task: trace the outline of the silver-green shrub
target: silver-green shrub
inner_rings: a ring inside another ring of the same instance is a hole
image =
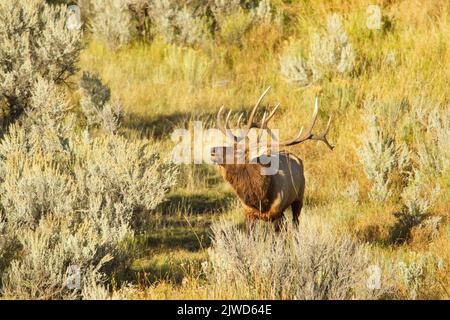
[[[248,13],[241,9],[240,9],[228,15],[217,16],[217,19],[219,27],[218,35],[220,39],[226,43],[231,44],[240,44],[245,33],[249,30],[252,25],[252,17]]]
[[[39,0],[22,1],[18,0],[0,1],[0,97],[6,101],[7,108],[6,113],[13,120],[20,116],[30,104],[31,91],[36,81],[40,77],[58,84],[62,83],[77,70],[76,65],[81,47],[81,30],[70,30],[65,27],[67,13],[65,6],[51,6]]]
[[[359,189],[359,185],[357,181],[355,180],[353,180],[341,193],[341,195],[350,201],[354,203],[358,203],[359,201],[359,193],[360,193]]]
[[[6,101],[12,115],[22,115],[21,120],[10,125],[0,141],[0,281],[2,297],[33,299],[107,298],[109,293],[107,281],[112,272],[119,272],[130,255],[124,248],[125,240],[134,234],[134,217],[155,208],[175,181],[176,171],[173,165],[160,158],[149,141],[139,139],[130,141],[117,133],[120,122],[120,109],[110,101],[110,91],[96,77],[83,75],[80,88],[82,109],[92,112],[86,116],[93,119],[105,130],[90,138],[88,132],[81,136],[72,107],[61,83],[75,72],[80,49],[80,31],[65,28],[66,12],[64,7],[47,5],[42,1],[9,1],[0,3],[0,81],[0,94]],[[125,38],[113,36],[113,40],[121,42]]]
[[[312,222],[303,219],[298,229],[288,227],[277,233],[270,229],[258,226],[249,234],[224,221],[213,226],[213,243],[209,252],[211,264],[211,268],[207,274],[209,280],[219,287],[226,287],[241,298],[248,299],[256,298],[277,299],[345,299],[373,297],[381,292],[371,292],[366,285],[367,278],[368,258],[364,246],[357,243],[349,237],[334,235],[331,231]]]
[[[395,214],[398,220],[394,233],[400,241],[409,239],[411,229],[416,226],[423,227],[429,227],[431,232],[430,236],[437,235],[440,224],[441,217],[432,215],[433,211],[433,207],[441,193],[441,178],[448,176],[450,169],[450,154],[448,149],[450,148],[450,122],[448,116],[450,113],[450,108],[429,107],[425,101],[416,99],[412,105],[413,112],[405,115],[406,122],[414,128],[414,141],[415,149],[412,154],[413,164],[413,170],[409,175],[408,183],[402,191],[401,195],[402,207],[400,211]]]
[[[124,113],[119,102],[118,101],[112,102],[110,101],[111,97],[110,89],[102,83],[101,79],[97,75],[93,75],[87,72],[84,72],[80,80],[80,103],[82,111],[86,117],[88,126],[98,125],[107,132],[112,133],[116,133],[119,128],[121,119],[123,118]]]
[[[186,7],[184,7],[177,11],[175,18],[175,24],[178,31],[176,35],[177,42],[190,46],[200,45],[204,43],[209,38],[210,34],[208,23],[205,17],[203,16],[194,15],[192,11]]]
[[[302,49],[298,43],[294,42],[285,48],[283,53],[280,58],[280,63],[281,73],[284,78],[288,81],[301,86],[307,86],[316,81],[315,76],[311,67],[307,59],[303,58]]]
[[[389,123],[380,123],[380,113],[389,112],[384,110],[382,105],[380,111],[376,110],[376,104],[366,100],[364,119],[368,130],[360,136],[361,146],[357,151],[359,158],[367,177],[371,181],[372,185],[369,195],[370,199],[377,202],[384,202],[392,195],[391,186],[391,175],[395,172],[405,175],[410,164],[410,152],[406,144],[399,142],[395,140],[395,132],[389,129],[396,120],[384,113]]]
[[[126,44],[131,38],[131,16],[129,11],[127,2],[122,0],[92,0],[93,13],[90,23],[94,37],[106,44],[110,48],[115,49],[119,48]]]
[[[373,200],[380,202],[387,200],[391,194],[389,187],[390,180],[388,175],[395,170],[397,166],[397,156],[399,151],[395,144],[395,140],[388,136],[379,125],[377,122],[377,117],[374,115],[369,115],[366,117],[367,131],[361,138],[362,144],[358,150],[358,154],[366,175],[372,183],[372,188],[370,192],[369,197]]]
[[[174,23],[178,9],[178,7],[174,1],[170,0],[156,0],[151,3],[150,10],[151,18],[153,19],[152,28],[154,29],[153,32],[158,34],[163,37],[166,42],[171,43],[176,40],[176,27]]]
[[[432,177],[437,177],[448,172],[450,169],[450,104],[445,107],[434,107],[422,112],[427,115],[425,121],[426,127],[422,128],[424,134],[415,136],[417,142],[417,159],[419,170],[425,175]]]
[[[217,31],[218,37],[229,43],[238,43],[247,30],[254,24],[265,23],[271,22],[275,12],[270,0],[249,1],[234,0],[230,1],[216,0],[209,2],[197,3],[188,1],[183,3],[173,0],[156,0],[149,2],[150,14],[152,24],[153,34],[161,36],[166,42],[190,46],[203,46]]]
[[[211,31],[206,17],[203,13],[203,10],[194,10],[195,8],[186,4],[182,6],[178,1],[168,0],[157,0],[150,3],[150,13],[153,24],[154,33],[162,37],[167,43],[175,43],[190,46],[197,46],[203,44],[210,36]]]
[[[310,48],[310,62],[317,78],[321,78],[322,74],[331,73],[347,74],[353,70],[355,59],[355,55],[351,44],[348,39],[348,36],[343,28],[340,15],[334,14],[328,17],[327,26],[327,32],[322,36],[315,34],[312,37]]]
[[[425,252],[424,254],[414,253],[409,257],[408,261],[400,261],[397,267],[400,279],[404,287],[404,289],[407,299],[422,299],[422,293],[437,285],[438,280],[436,278],[435,274],[436,270],[442,270],[444,267],[443,261],[435,257],[429,252]]]
[[[327,26],[327,31],[323,34],[315,33],[311,35],[309,53],[302,52],[302,48],[294,42],[289,45],[281,56],[280,59],[281,75],[287,80],[302,86],[308,85],[330,75],[339,74],[348,74],[353,70],[355,62],[355,53],[346,33],[342,25],[341,18],[338,14],[334,14],[328,17]]]
[[[240,9],[240,5],[241,1],[239,0],[214,0],[212,6],[212,10],[214,14],[216,17],[228,15],[234,13]]]
[[[270,0],[261,0],[255,8],[251,9],[250,13],[251,15],[256,21],[266,23],[270,23],[272,19],[273,13],[272,5]]]
[[[126,239],[134,234],[134,218],[140,214],[147,213],[162,201],[168,190],[175,182],[176,168],[158,155],[149,141],[139,139],[131,141],[108,129],[91,138],[88,132],[79,135],[68,100],[61,88],[47,80],[40,78],[32,86],[30,102],[22,122],[12,124],[0,143],[0,276],[3,296],[8,298],[39,299],[104,298],[109,296],[107,281],[112,272],[120,272],[131,253],[124,249]],[[97,81],[87,81],[91,84],[90,99],[98,104],[108,103],[109,91]],[[72,270],[78,270],[80,274],[73,274]]]
[[[407,215],[417,223],[422,221],[429,213],[440,192],[440,187],[435,187],[430,190],[427,188],[428,186],[423,178],[420,171],[415,170],[414,175],[409,184],[403,191],[401,195],[404,207]]]

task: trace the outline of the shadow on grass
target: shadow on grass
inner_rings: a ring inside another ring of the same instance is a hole
[[[390,244],[396,245],[400,245],[405,243],[411,240],[411,233],[413,228],[420,225],[424,220],[430,216],[426,215],[411,215],[404,211],[400,211],[393,213],[397,220],[395,224],[391,228],[390,236],[388,240]]]
[[[170,133],[176,128],[187,128],[189,122],[192,117],[191,113],[183,113],[178,112],[168,115],[158,115],[153,117],[149,117],[140,115],[132,114],[128,114],[125,118],[122,125],[126,128],[143,132],[147,136],[151,137],[155,139],[161,139],[165,138],[170,137]]]
[[[196,194],[176,193],[168,196],[167,200],[163,202],[157,207],[156,211],[163,214],[170,214],[180,212],[187,212],[191,214],[219,213],[226,211],[230,208],[232,201],[235,196],[231,193],[200,193]]]
[[[181,284],[183,279],[187,274],[200,274],[199,270],[201,270],[201,263],[207,259],[207,253],[205,252],[189,253],[187,256],[182,250],[171,254],[164,253],[156,254],[153,257],[145,259],[137,260],[132,265],[131,269],[134,273],[134,277],[138,282],[142,279],[144,279],[144,284],[152,284],[163,280],[175,284]]]
[[[169,222],[163,227],[158,230],[153,230],[145,236],[145,244],[147,248],[147,251],[157,250],[158,251],[183,250],[187,252],[194,252],[208,248],[211,242],[210,235],[210,226],[211,222],[204,221],[202,224],[190,221],[188,217],[183,225],[177,222],[173,226]]]
[[[122,123],[123,128],[135,130],[142,132],[147,136],[157,140],[168,138],[175,129],[182,128],[188,129],[190,123],[194,121],[201,121],[205,129],[206,128],[215,128],[218,109],[218,107],[212,107],[206,110],[212,110],[206,112],[203,110],[194,110],[191,112],[176,112],[169,114],[161,114],[152,116],[130,113],[126,115]],[[231,122],[236,121],[239,114],[243,112],[248,115],[251,109],[250,107],[244,109],[235,111],[234,113],[236,117],[231,119]],[[261,119],[263,112],[263,108],[257,112],[256,118]],[[235,125],[235,122],[230,125]]]
[[[144,278],[150,284],[159,281],[164,280],[179,284],[187,273],[192,274],[200,270],[200,264],[207,259],[207,249],[211,244],[210,226],[213,219],[212,214],[198,215],[163,215],[159,214],[154,221],[149,221],[149,225],[146,231],[139,236],[138,244],[140,253],[136,260],[133,262],[126,276],[126,280],[133,282]]]
[[[209,125],[213,126],[213,119],[215,119],[216,114],[212,112],[175,112],[170,114],[163,114],[151,116],[138,115],[132,113],[128,114],[123,121],[123,127],[141,132],[142,132],[147,136],[157,140],[160,140],[165,138],[169,138],[171,133],[176,129],[181,128],[187,129],[190,123],[195,120],[202,121],[204,125]]]
[[[420,216],[414,216],[405,211],[394,211],[392,214],[393,219],[389,221],[374,221],[371,223],[356,231],[357,237],[362,241],[387,248],[390,247],[401,246],[411,241],[413,229],[419,226],[429,217],[428,215]]]

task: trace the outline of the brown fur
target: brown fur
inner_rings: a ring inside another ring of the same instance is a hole
[[[270,209],[271,199],[269,198],[270,182],[270,176],[261,175],[260,171],[261,169],[259,164],[240,164],[238,165],[224,165],[222,168],[222,173],[226,181],[230,183],[243,203],[250,207],[263,212]]]
[[[263,165],[257,159],[256,163],[249,160],[249,151],[245,150],[245,163],[240,165],[237,156],[232,163],[224,163],[222,155],[230,156],[232,150],[234,155],[236,155],[236,151],[235,147],[214,147],[211,154],[213,161],[219,164],[220,170],[224,178],[233,188],[242,202],[246,218],[248,228],[252,225],[254,220],[258,219],[274,223],[276,229],[278,229],[285,210],[291,205],[294,224],[297,224],[303,201],[304,183],[303,169],[301,161],[298,157],[288,153],[279,153],[281,159],[279,173],[272,175],[262,175]],[[291,163],[297,167],[295,177],[290,175],[293,168],[289,167]],[[292,179],[296,179],[294,184]]]

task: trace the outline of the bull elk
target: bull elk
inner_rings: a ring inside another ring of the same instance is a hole
[[[252,158],[251,151],[252,144],[247,137],[252,127],[259,131],[257,142],[259,144],[262,130],[271,133],[268,123],[278,109],[279,104],[268,114],[264,112],[261,124],[257,125],[253,122],[256,112],[264,97],[270,89],[270,86],[261,95],[252,110],[245,127],[240,129],[241,115],[238,121],[239,135],[235,135],[229,127],[230,111],[226,117],[225,124],[222,120],[223,105],[217,115],[217,126],[221,133],[227,137],[231,144],[227,146],[218,146],[211,148],[211,161],[219,165],[222,176],[233,188],[237,194],[243,206],[246,217],[247,229],[250,229],[256,219],[273,222],[278,231],[285,210],[290,206],[292,210],[293,221],[294,225],[298,225],[298,218],[303,205],[305,185],[304,170],[302,160],[292,153],[285,151],[276,151],[276,155],[266,151]],[[285,147],[295,145],[308,140],[316,140],[323,141],[331,151],[334,148],[328,141],[326,136],[330,128],[331,122],[331,115],[328,121],[326,128],[319,134],[312,133],[318,114],[318,100],[316,96],[314,110],[311,121],[306,130],[301,129],[297,135],[291,139],[278,141],[278,147]],[[272,175],[262,174],[264,165],[260,160],[262,156],[278,157],[278,170]],[[266,145],[271,146],[275,137]]]

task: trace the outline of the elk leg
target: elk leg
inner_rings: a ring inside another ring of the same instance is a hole
[[[298,218],[299,216],[303,205],[302,200],[296,200],[298,201],[294,201],[291,205],[293,221],[294,226],[297,227],[298,225]]]
[[[282,218],[280,218],[278,219],[273,221],[274,227],[274,229],[276,233],[280,232],[281,228],[282,220]]]
[[[271,221],[273,224],[275,232],[278,233],[281,229],[282,222],[283,220],[284,214],[282,211],[281,213],[274,216],[271,220]]]

